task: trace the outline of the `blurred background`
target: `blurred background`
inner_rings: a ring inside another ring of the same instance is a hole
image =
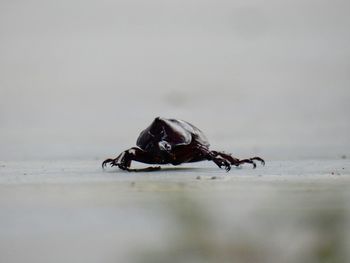
[[[46,159],[100,159],[117,153],[135,144],[139,132],[157,116],[179,118],[189,121],[204,131],[211,142],[213,148],[230,151],[239,156],[247,154],[261,154],[270,159],[338,157],[349,153],[350,71],[350,33],[349,1],[343,0],[328,1],[324,0],[264,0],[242,1],[210,0],[162,1],[120,0],[82,1],[76,0],[46,1],[0,0],[0,160]]]

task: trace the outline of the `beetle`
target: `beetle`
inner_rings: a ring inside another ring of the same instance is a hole
[[[184,163],[189,163],[202,161],[206,160],[213,161],[218,167],[223,168],[227,171],[231,170],[231,165],[238,166],[244,163],[251,163],[255,169],[256,167],[255,161],[259,161],[264,166],[265,162],[261,157],[256,157],[245,159],[238,159],[229,154],[222,152],[209,150],[210,145],[206,137],[203,132],[193,125],[183,120],[169,119],[157,117],[147,128],[140,133],[136,143],[137,147],[133,147],[124,151],[117,157],[113,159],[109,158],[102,162],[103,169],[108,163],[111,167],[116,166],[123,170],[130,171],[150,171],[162,169],[159,166],[142,169],[130,169],[131,161],[136,161],[149,164],[167,164],[178,165]]]

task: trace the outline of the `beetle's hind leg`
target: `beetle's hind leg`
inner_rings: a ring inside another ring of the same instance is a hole
[[[261,162],[262,165],[265,165],[265,161],[262,158],[258,157],[254,157],[245,159],[241,159],[241,160],[232,156],[232,155],[226,153],[215,151],[210,151],[216,156],[220,156],[225,159],[229,161],[231,164],[232,165],[238,166],[245,163],[248,163],[252,164],[254,169],[256,168],[256,163],[253,161],[257,161]]]
[[[137,171],[151,171],[160,170],[160,166],[154,167],[149,167],[141,169],[131,169],[130,166],[132,161],[136,161],[144,163],[152,164],[156,164],[157,162],[152,156],[138,148],[134,147],[132,148],[127,150],[121,153],[117,158],[113,159],[106,159],[102,164],[102,168],[104,168],[109,163],[111,167],[116,166],[123,170],[136,172]]]

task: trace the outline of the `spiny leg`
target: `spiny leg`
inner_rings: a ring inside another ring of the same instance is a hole
[[[256,163],[253,161],[260,161],[263,166],[265,165],[265,161],[262,158],[258,157],[251,157],[253,158],[249,158],[240,160],[239,161],[238,165],[240,165],[244,163],[248,163],[252,164],[254,169],[256,168]]]
[[[210,151],[216,156],[220,156],[225,159],[229,161],[231,164],[232,165],[238,166],[244,163],[248,163],[252,164],[254,169],[256,168],[256,163],[253,161],[259,161],[263,164],[261,165],[265,165],[265,161],[262,158],[258,157],[249,158],[245,159],[241,159],[241,160],[234,157],[229,154],[221,152],[215,151]]]
[[[255,160],[260,161],[262,165],[265,165],[265,162],[262,158],[258,157],[253,157],[249,159],[254,161]]]
[[[144,163],[152,164],[156,164],[159,162],[155,158],[148,153],[138,148],[134,147],[132,148],[127,150],[121,153],[117,158],[113,159],[106,159],[102,164],[103,169],[109,163],[111,167],[116,166],[123,170],[132,171],[136,172],[137,171],[152,171],[161,169],[160,166],[154,167],[149,167],[141,169],[130,169],[131,161],[136,161]]]
[[[230,161],[223,157],[219,156],[208,149],[209,148],[203,147],[199,147],[198,150],[200,150],[200,156],[203,156],[197,160],[199,160],[206,159],[210,161],[212,161],[220,168],[224,167],[227,172],[230,171],[231,167],[231,165]]]
[[[238,166],[245,163],[248,163],[253,165],[253,169],[257,168],[256,167],[256,164],[253,160],[249,159],[241,159],[243,160],[239,160],[238,164],[235,166]]]
[[[108,163],[111,167],[115,166],[117,166],[122,169],[124,168],[122,167],[120,167],[122,163],[121,160],[123,160],[125,155],[127,151],[124,151],[115,158],[113,159],[114,158],[109,158],[103,161],[102,166],[103,170],[107,165]]]
[[[219,157],[215,157],[211,160],[214,161],[215,165],[216,163],[218,167],[219,165],[219,168],[223,168],[221,167],[224,166],[226,171],[226,172],[230,171],[231,167],[231,164],[224,158]]]

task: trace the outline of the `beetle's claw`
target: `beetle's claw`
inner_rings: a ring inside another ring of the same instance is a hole
[[[252,160],[253,169],[257,168],[256,167],[256,163],[253,161]]]
[[[256,160],[260,162],[261,162],[262,165],[265,166],[265,162],[262,158],[258,157],[254,157],[250,159],[252,160]]]
[[[127,169],[127,167],[121,163],[120,164],[117,160],[116,162],[116,159],[106,159],[102,164],[102,168],[104,169],[109,163],[110,167],[118,166],[120,169],[125,170]]]
[[[226,172],[230,171],[231,167],[231,165],[227,160],[223,159],[219,158],[221,159],[218,159],[214,162],[220,167],[218,168],[223,168],[227,171]]]
[[[119,160],[119,158],[115,158],[117,159],[105,159],[107,160],[103,161],[102,166],[103,170],[109,163],[110,167],[118,166],[117,167],[123,170],[127,170],[129,169],[126,163],[122,161],[121,163]]]
[[[103,161],[102,166],[103,170],[109,162],[111,166],[112,166],[116,165],[114,163],[114,159],[105,159],[107,160]]]

